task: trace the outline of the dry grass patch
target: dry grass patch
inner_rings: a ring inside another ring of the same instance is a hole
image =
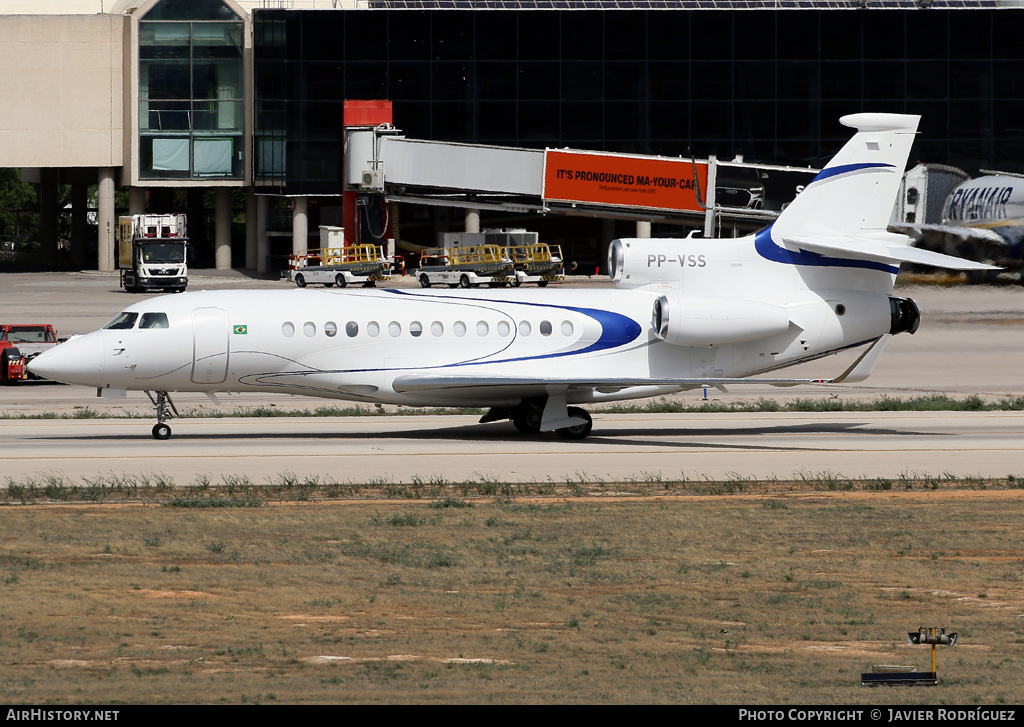
[[[769,495],[593,497],[519,500],[467,499],[269,503],[262,507],[180,508],[133,505],[22,505],[0,508],[0,699],[10,703],[72,702],[213,703],[391,702],[570,703],[1021,703],[1024,631],[1022,491],[976,492],[775,492]],[[923,625],[960,631],[960,646],[939,653],[940,688],[867,690],[858,677],[874,663],[929,664],[928,650],[904,645],[904,633]]]

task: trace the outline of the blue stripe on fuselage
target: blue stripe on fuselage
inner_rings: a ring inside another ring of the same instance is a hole
[[[446,368],[476,365],[485,365],[563,357],[605,350],[626,345],[636,340],[643,331],[643,327],[630,317],[607,310],[522,301],[504,300],[492,300],[484,298],[461,298],[419,293],[391,289],[386,291],[392,294],[414,296],[420,298],[433,298],[448,304],[480,305],[484,307],[493,306],[498,310],[500,305],[514,305],[541,308],[570,310],[595,320],[601,325],[601,333],[598,339],[584,348],[531,356],[495,359],[489,361],[476,359],[425,368]]]

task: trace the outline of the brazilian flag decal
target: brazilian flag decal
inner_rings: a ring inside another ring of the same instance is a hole
[[[247,334],[247,325],[235,325],[233,329],[234,334],[238,335],[242,335]]]

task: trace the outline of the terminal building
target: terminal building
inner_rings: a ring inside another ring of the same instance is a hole
[[[604,246],[617,235],[681,234],[698,225],[693,216],[619,206],[557,206],[514,191],[407,188],[389,185],[387,168],[379,184],[363,184],[346,174],[346,129],[383,127],[412,139],[462,146],[519,150],[565,149],[671,158],[737,160],[793,168],[818,168],[849,136],[838,117],[861,110],[921,114],[923,118],[911,161],[953,165],[974,174],[983,168],[1024,173],[1024,44],[1024,7],[1014,0],[480,0],[0,0],[0,169],[18,169],[22,179],[39,184],[38,251],[24,257],[38,268],[114,268],[113,236],[119,214],[187,212],[197,266],[275,272],[291,251],[317,246],[318,225],[343,226],[350,241],[396,239],[410,250],[436,244],[437,234],[473,227],[522,227],[537,231],[587,273],[602,266]],[[765,222],[754,215],[731,225],[736,230]],[[18,262],[13,255],[0,259],[0,270]],[[489,172],[500,184],[502,168]]]

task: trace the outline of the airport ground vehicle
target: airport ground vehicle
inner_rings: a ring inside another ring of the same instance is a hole
[[[54,328],[49,324],[0,324],[0,380],[4,383],[14,383],[28,378],[27,363],[45,351],[57,345],[58,341]]]
[[[508,256],[512,259],[515,272],[515,278],[511,283],[514,288],[524,283],[535,283],[540,287],[544,287],[550,282],[564,279],[564,267],[560,247],[556,245],[550,245],[546,243],[534,242],[530,244],[507,248]]]
[[[27,378],[26,366],[24,358],[19,349],[6,342],[0,342],[0,384],[14,384]]]
[[[493,287],[510,284],[515,278],[513,264],[502,247],[495,245],[481,245],[472,247],[426,248],[421,252],[420,265],[416,275],[422,287],[428,288],[435,284],[446,284],[452,288],[459,287],[464,288],[477,287],[483,284]]]
[[[345,287],[351,283],[371,287],[377,282],[391,279],[391,264],[384,255],[381,247],[367,244],[343,247],[304,250],[290,256],[287,275],[299,287],[304,287],[309,284],[321,284],[327,287]]]
[[[456,257],[463,257],[468,250],[488,250],[496,246],[501,249],[501,254],[513,264],[513,273],[507,282],[514,287],[527,283],[535,283],[540,287],[546,286],[548,282],[564,279],[564,265],[559,246],[539,242],[539,233],[518,228],[514,229],[486,229],[482,232],[463,232],[445,233],[442,237],[444,248],[452,258],[452,251],[457,251]],[[470,277],[471,285],[483,282],[505,284],[505,281],[475,281]],[[461,284],[461,274],[454,282]],[[435,266],[439,265],[436,260],[429,260]],[[437,282],[448,282],[450,286],[453,281],[443,280]]]
[[[139,292],[149,289],[177,292],[186,290],[188,277],[187,265],[188,247],[186,216],[182,214],[141,214],[118,218],[118,263],[121,286],[128,292]]]
[[[376,282],[390,279],[393,267],[397,268],[401,259],[396,257],[394,267],[381,246],[367,244],[345,245],[344,228],[332,226],[320,226],[321,248],[302,250],[289,256],[288,270],[282,271],[282,276],[291,279],[300,288],[310,284],[321,284],[327,287],[345,287],[351,284],[373,287]]]

